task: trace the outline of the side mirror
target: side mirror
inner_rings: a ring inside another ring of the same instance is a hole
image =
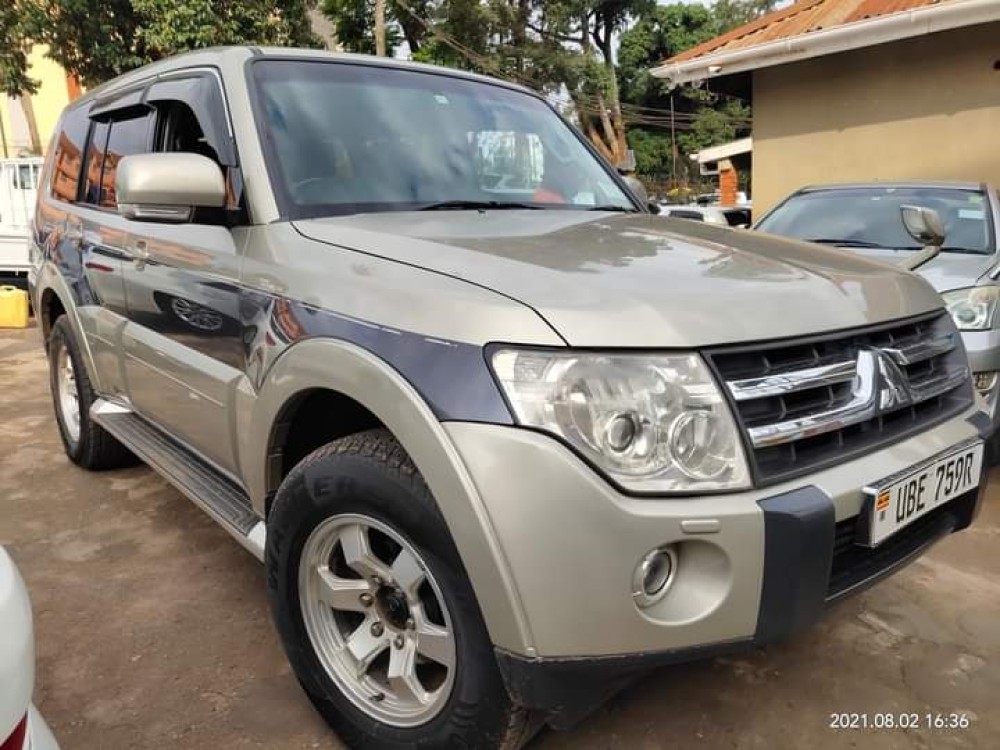
[[[196,207],[220,208],[225,206],[226,196],[225,182],[220,167],[206,156],[190,153],[148,153],[123,157],[118,165],[115,181],[118,211],[123,217],[138,220],[178,223],[190,222]]]
[[[942,247],[945,241],[945,230],[944,225],[939,215],[935,210],[924,207],[908,205],[904,205],[899,208],[904,226],[911,237],[925,247]]]
[[[636,198],[638,200],[645,205],[649,205],[649,199],[645,188],[641,181],[633,176],[630,175],[622,177],[630,190]]]

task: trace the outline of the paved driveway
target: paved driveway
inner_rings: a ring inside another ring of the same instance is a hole
[[[38,660],[36,699],[64,748],[341,748],[312,710],[289,671],[267,614],[261,566],[193,505],[145,467],[94,475],[71,466],[62,453],[48,400],[47,369],[36,330],[0,332],[0,540],[18,561],[34,600]],[[745,655],[663,670],[632,687],[572,732],[540,734],[531,748],[842,748],[1000,748],[1000,474],[996,474],[983,514],[974,528],[940,543],[931,554],[889,581],[835,609],[823,623],[787,643]],[[833,730],[828,727],[832,712],[903,713],[964,713],[972,725],[965,730]]]

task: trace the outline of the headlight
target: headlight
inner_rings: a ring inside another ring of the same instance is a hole
[[[749,475],[735,422],[701,358],[693,354],[651,356],[500,349],[493,354],[492,366],[520,424],[536,427],[563,438],[623,488],[642,492],[685,492],[748,488]]]
[[[976,331],[987,330],[993,327],[997,307],[1000,296],[1000,286],[989,285],[963,289],[947,292],[942,295],[947,309],[960,331]]]

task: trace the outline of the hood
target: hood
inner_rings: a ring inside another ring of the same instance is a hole
[[[996,265],[998,259],[992,254],[942,252],[929,262],[920,266],[915,272],[924,277],[939,293],[975,285],[980,278]],[[914,252],[905,250],[901,251],[889,249],[860,249],[850,248],[849,252],[895,265],[900,265],[906,262],[908,258],[913,256]]]
[[[485,211],[399,212],[355,215],[293,222],[298,232],[315,240],[394,260],[459,278],[515,299],[535,309],[571,346],[688,347],[786,337],[867,325],[921,313],[942,306],[939,297],[919,277],[851,254],[789,239],[650,215],[527,210],[523,211]]]

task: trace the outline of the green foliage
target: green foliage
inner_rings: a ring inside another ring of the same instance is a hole
[[[630,122],[629,144],[635,151],[639,173],[646,175],[669,175],[674,180],[685,180],[691,173],[691,164],[687,156],[704,148],[731,140],[746,133],[750,116],[750,108],[740,101],[713,94],[703,88],[685,86],[671,91],[666,82],[651,75],[649,70],[667,59],[714,37],[740,13],[740,18],[748,17],[775,3],[758,0],[720,0],[711,8],[677,3],[657,6],[621,35],[618,55],[622,102]],[[679,154],[675,175],[670,136],[671,106],[675,114],[673,118]]]
[[[210,0],[132,0],[133,10],[140,20],[136,35],[151,59],[168,56],[179,51],[231,44],[252,44],[286,46],[312,42],[307,13],[307,2],[283,2],[280,7],[275,4],[258,0],[231,0],[227,2]]]
[[[721,33],[750,22],[764,14],[774,10],[778,4],[778,0],[716,0],[712,8],[712,12],[717,24],[718,32]]]
[[[741,124],[749,120],[750,108],[738,100],[729,99],[714,106],[703,105],[697,111],[690,129],[677,135],[678,146],[683,153],[695,153],[707,147],[734,140],[747,129]]]
[[[337,41],[346,51],[364,54],[375,54],[376,48],[374,31],[375,21],[375,0],[321,0],[319,7],[321,12],[335,23]],[[387,17],[386,44],[388,53],[392,55],[404,38],[397,16],[398,6],[391,1],[387,0]]]
[[[31,79],[27,74],[27,57],[30,47],[26,33],[24,11],[20,2],[14,1],[0,8],[0,88],[7,96],[16,96],[22,93],[31,93],[37,90],[38,82]]]
[[[717,27],[714,17],[707,7],[697,5],[674,4],[655,6],[651,11],[641,17],[635,25],[621,34],[618,52],[619,76],[622,100],[634,104],[663,105],[663,97],[668,93],[665,81],[649,74],[651,67],[687,49],[710,39],[716,35]]]
[[[628,145],[634,151],[637,173],[641,175],[660,175],[668,172],[672,164],[672,146],[669,132],[631,127],[628,132]]]
[[[229,44],[316,46],[320,43],[312,33],[307,13],[314,0],[286,0],[279,5],[261,0],[24,0],[27,16],[27,29],[33,39],[49,45],[49,55],[89,87],[136,67],[186,50]]]

